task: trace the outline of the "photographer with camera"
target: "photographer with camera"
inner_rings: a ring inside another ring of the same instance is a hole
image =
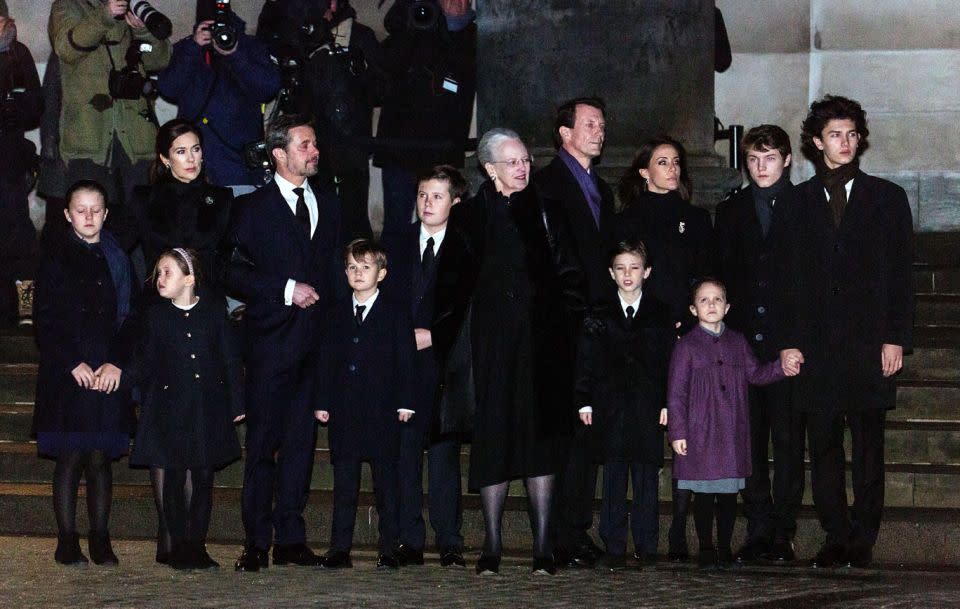
[[[37,234],[29,216],[28,195],[32,187],[36,164],[35,145],[24,138],[24,132],[35,128],[40,122],[43,106],[39,79],[33,58],[27,47],[16,40],[17,34],[15,21],[10,18],[6,1],[0,0],[0,160],[0,212],[4,219],[0,233],[0,307],[0,327],[5,327],[18,320],[21,325],[31,324],[32,284],[37,262]]]
[[[60,125],[60,153],[67,164],[67,183],[71,184],[81,179],[92,179],[105,187],[112,209],[106,224],[112,226],[124,218],[123,207],[135,185],[146,183],[157,130],[152,98],[153,82],[147,75],[165,67],[170,57],[170,42],[158,37],[156,22],[144,7],[149,5],[142,0],[55,0],[52,5],[49,27],[50,38],[61,63],[61,78],[63,94]],[[154,32],[130,9],[134,5],[151,22]],[[66,222],[60,213],[58,222]]]
[[[369,158],[371,152],[373,108],[381,103],[386,77],[380,45],[373,31],[356,19],[356,12],[347,0],[272,0],[265,3],[258,24],[257,37],[265,43],[285,76],[279,111],[313,114],[320,153],[320,171],[323,181],[330,183],[343,203],[345,222],[351,238],[373,237],[368,214]]]
[[[459,168],[464,166],[464,155],[471,121],[476,82],[476,36],[475,13],[470,7],[470,0],[397,0],[387,13],[384,24],[389,34],[383,43],[391,85],[380,114],[374,164],[382,168],[384,207],[384,233],[395,231],[412,222],[416,198],[416,174],[438,164],[449,164]]]
[[[243,147],[262,138],[261,104],[274,96],[280,88],[279,72],[272,63],[265,47],[253,37],[244,33],[245,23],[231,11],[229,1],[197,0],[194,33],[174,44],[170,65],[159,75],[159,89],[164,98],[178,105],[178,117],[196,124],[203,135],[206,177],[215,185],[231,187],[236,195],[248,193],[264,183],[264,174],[246,167]]]

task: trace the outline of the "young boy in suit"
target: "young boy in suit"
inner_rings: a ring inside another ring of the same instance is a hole
[[[407,310],[382,297],[378,286],[388,273],[385,249],[371,240],[359,239],[351,242],[344,252],[346,277],[353,292],[350,298],[338,301],[328,313],[320,358],[315,416],[320,422],[329,424],[328,437],[334,476],[334,502],[330,550],[321,558],[321,567],[332,569],[352,567],[350,553],[357,510],[362,461],[370,462],[378,515],[379,543],[378,568],[397,569],[400,565],[394,550],[398,542],[397,504],[397,461],[401,426],[412,418],[412,361],[415,350],[414,335]]]
[[[461,510],[460,439],[453,437],[434,437],[431,427],[438,380],[438,363],[433,349],[430,328],[433,318],[437,257],[441,255],[451,209],[467,194],[468,183],[458,170],[448,165],[439,165],[419,176],[416,205],[418,221],[390,234],[384,235],[384,242],[391,264],[390,278],[384,283],[384,293],[411,313],[417,350],[414,359],[413,407],[417,416],[401,429],[399,462],[399,530],[400,544],[396,554],[402,566],[423,564],[426,528],[423,516],[423,472],[424,448],[427,448],[429,519],[434,532],[442,566],[465,566],[461,528]]]
[[[646,565],[655,564],[658,541],[658,473],[663,464],[663,426],[667,424],[666,387],[669,362],[676,335],[669,306],[643,292],[643,283],[651,274],[646,247],[642,242],[621,241],[611,255],[609,272],[618,287],[618,303],[602,309],[586,320],[578,351],[576,398],[582,423],[589,426],[596,425],[602,447],[600,456],[604,466],[602,503],[599,526],[600,535],[607,549],[600,563],[609,569],[624,568],[627,539],[626,497],[628,474],[632,474],[633,498],[630,520],[637,560]]]

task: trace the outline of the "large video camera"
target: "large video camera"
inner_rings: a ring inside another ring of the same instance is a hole
[[[126,65],[120,69],[112,68],[108,77],[108,89],[111,97],[115,99],[124,99],[135,100],[140,98],[155,99],[158,95],[157,83],[154,77],[144,76],[139,69],[142,53],[151,51],[153,47],[148,43],[134,41],[128,48],[125,57]]]
[[[238,42],[238,34],[233,22],[230,0],[217,0],[215,3],[214,22],[210,27],[211,34],[213,38],[213,44],[223,51],[229,51],[235,48]]]

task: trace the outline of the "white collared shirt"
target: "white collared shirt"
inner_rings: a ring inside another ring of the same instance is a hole
[[[318,222],[318,207],[317,200],[308,181],[305,179],[301,186],[304,190],[304,198],[310,218],[310,233],[311,239],[316,230]],[[298,197],[293,191],[296,186],[278,174],[274,174],[274,179],[285,201],[295,216]],[[284,291],[284,302],[287,307],[293,305],[293,292],[297,281],[291,278],[287,281]]]
[[[847,200],[849,202],[851,192],[854,179],[852,179],[845,184]],[[830,194],[825,187],[824,192],[825,192],[827,201],[831,200],[830,199]]]
[[[351,297],[354,315],[355,314],[357,305],[362,305],[365,307],[361,314],[361,321],[364,321],[369,313],[372,307],[379,295],[379,289],[364,302],[359,302],[356,297],[355,293]]]
[[[422,261],[424,253],[426,249],[428,239],[433,238],[434,242],[433,248],[435,256],[438,252],[441,244],[445,236],[446,226],[433,234],[429,234],[425,226],[421,222],[420,229],[419,242],[420,260]]]

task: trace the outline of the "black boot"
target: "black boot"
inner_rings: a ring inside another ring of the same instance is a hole
[[[91,558],[95,564],[106,566],[115,566],[120,563],[112,548],[108,531],[91,531],[88,536],[88,547]]]
[[[62,534],[58,535],[58,543],[55,552],[55,561],[64,565],[87,565],[89,562],[88,558],[81,552],[79,541],[79,536],[76,532],[68,534]]]

